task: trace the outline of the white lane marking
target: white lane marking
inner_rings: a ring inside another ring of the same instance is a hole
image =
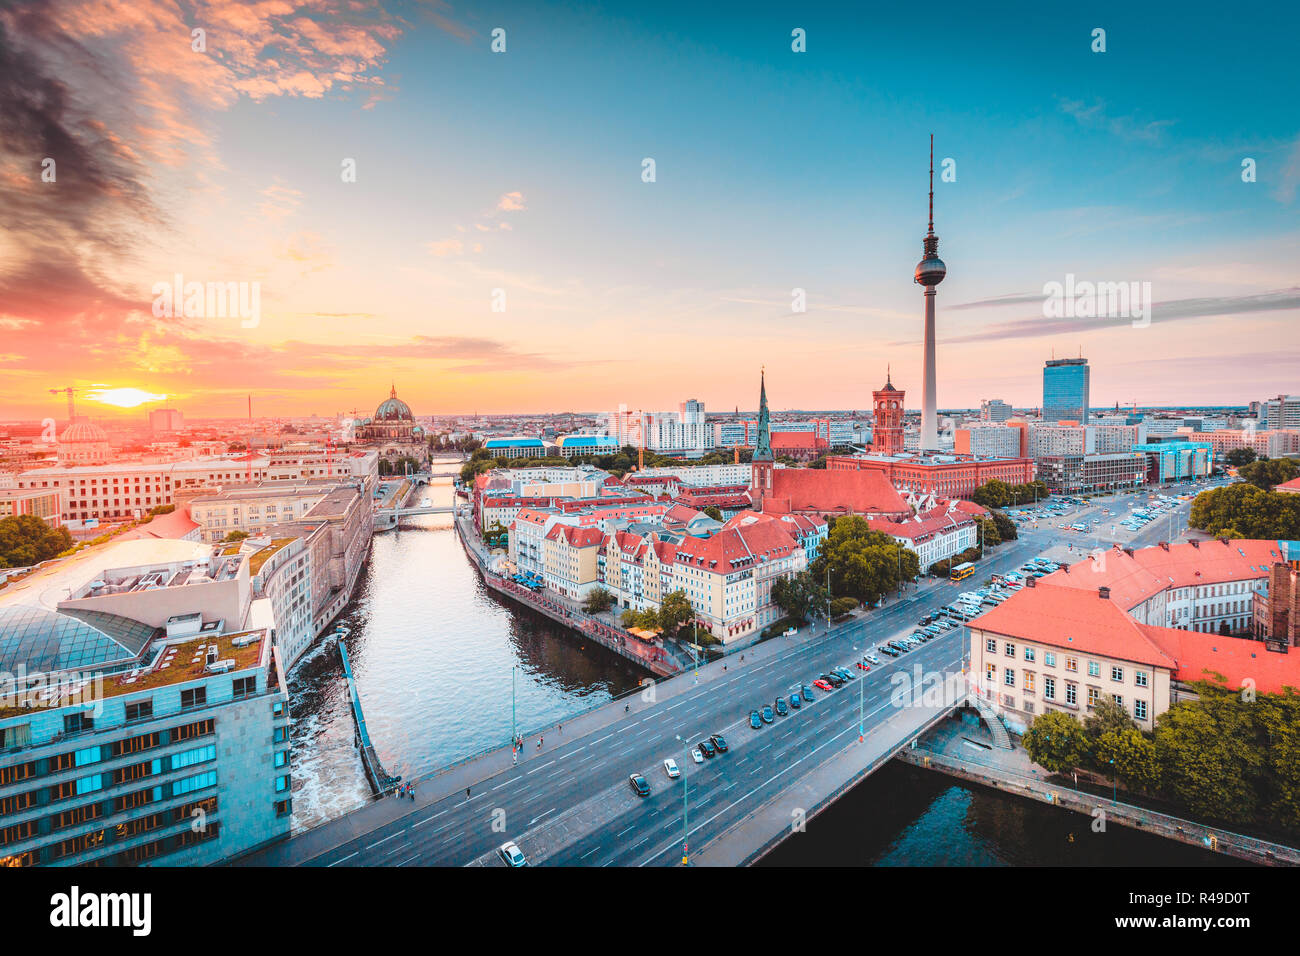
[[[336,865],[358,855],[359,851],[356,851],[332,863],[328,864],[329,867]]]
[[[406,832],[405,827],[404,829],[367,846],[366,849],[371,849],[387,841],[402,835]]]
[[[552,760],[533,769],[526,772],[526,776],[527,775],[537,772],[547,767],[552,765],[557,761]]]

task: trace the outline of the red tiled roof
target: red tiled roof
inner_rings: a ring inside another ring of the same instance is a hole
[[[799,512],[900,515],[910,514],[910,508],[881,471],[840,471],[800,468],[777,468],[772,471],[772,491],[768,499],[773,501],[775,511]]]
[[[916,540],[937,533],[973,524],[974,520],[971,516],[958,509],[949,510],[945,507],[938,507],[918,515],[914,518],[898,521],[882,518],[871,518],[866,520],[871,529],[909,540]]]
[[[1253,681],[1253,687],[1259,693],[1282,693],[1286,687],[1300,689],[1300,653],[1282,653],[1266,650],[1264,642],[1185,630],[1138,625],[1148,638],[1176,660],[1178,666],[1173,676],[1175,680],[1188,683],[1205,679],[1219,684],[1215,674],[1223,676],[1223,686],[1234,691],[1241,689],[1247,680]]]
[[[1298,477],[1275,486],[1274,491],[1289,493],[1300,493],[1300,477]]]
[[[772,431],[770,435],[770,444],[773,449],[780,448],[793,448],[814,450],[818,448],[828,447],[827,441],[817,436],[815,432],[807,431]]]
[[[598,528],[590,527],[578,527],[556,524],[546,536],[549,540],[558,540],[562,535],[571,546],[581,548],[581,547],[598,546],[602,543],[604,537]]]
[[[1023,588],[998,606],[975,618],[970,625],[973,629],[1085,653],[1175,670],[1178,663],[1149,637],[1124,609],[1113,600],[1101,598],[1097,589],[1086,590],[1048,585],[1043,578],[1033,587]]]
[[[1270,567],[1282,559],[1281,544],[1275,540],[1239,539],[1237,540],[1170,544],[1167,550],[1161,546],[1139,549],[1131,555],[1117,547],[1105,552],[1098,558],[1089,557],[1043,578],[1039,583],[1094,590],[1102,584],[1111,588],[1111,600],[1129,611],[1163,590],[1255,579],[1267,576]]]
[[[742,528],[736,527],[722,530],[708,538],[687,538],[676,546],[677,561],[712,573],[726,574],[739,568],[757,566],[765,558],[769,560],[788,556],[798,547],[793,538],[779,521],[761,521]]]

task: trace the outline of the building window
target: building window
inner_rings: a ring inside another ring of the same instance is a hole
[[[1112,666],[1111,673],[1111,680],[1117,682],[1123,682],[1124,678],[1124,672],[1122,667],[1116,666]]]
[[[1134,714],[1137,719],[1142,720],[1147,719],[1147,703],[1143,700],[1135,700],[1134,705]]]
[[[1148,677],[1147,673],[1138,671],[1139,672],[1135,672],[1135,686],[1144,687],[1148,686]]]
[[[1045,677],[1044,682],[1044,689],[1043,694],[1046,699],[1051,700],[1055,700],[1055,679],[1052,677]]]
[[[1032,663],[1035,659],[1035,649],[1031,647],[1024,647],[1024,660]]]
[[[1028,693],[1033,693],[1035,689],[1035,674],[1031,671],[1025,671],[1023,681],[1024,690]]]
[[[147,700],[127,704],[125,708],[125,717],[128,722],[142,720],[152,717],[153,709],[151,700]]]
[[[93,718],[89,713],[77,712],[76,713],[65,715],[63,719],[65,733],[72,734],[92,730],[94,725]]]
[[[995,680],[996,668],[994,664],[991,663],[986,665],[986,681],[991,683]]]
[[[1015,671],[1011,668],[1005,668],[1004,673],[1004,684],[1011,687],[1015,687]]]
[[[1077,659],[1069,657],[1067,657],[1065,661],[1065,668],[1067,672],[1077,672]]]
[[[1100,676],[1100,664],[1095,661],[1087,661],[1087,672],[1089,677],[1096,677]]]
[[[1089,709],[1094,708],[1099,697],[1099,692],[1097,688],[1089,687],[1087,693],[1087,705]]]
[[[1050,667],[1056,667],[1056,656],[1054,652],[1045,652],[1045,666]]]
[[[1011,643],[1007,643],[1005,646],[1005,656],[1011,657],[1015,657],[1015,645]]]
[[[1066,688],[1066,704],[1073,706],[1077,706],[1077,685],[1071,683],[1067,683]]]
[[[986,640],[986,651],[990,653],[996,653],[997,647],[997,641],[991,638]]]
[[[181,706],[183,710],[206,705],[206,688],[204,687],[189,689],[183,689],[181,692]]]
[[[240,678],[236,678],[233,682],[233,698],[238,700],[251,696],[256,693],[256,675]]]

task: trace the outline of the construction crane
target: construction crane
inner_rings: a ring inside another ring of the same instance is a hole
[[[50,394],[66,393],[67,399],[69,425],[75,420],[74,391],[79,390],[70,386],[60,389],[49,389]]]

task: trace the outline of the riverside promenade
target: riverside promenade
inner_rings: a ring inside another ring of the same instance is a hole
[[[1260,865],[1281,866],[1300,866],[1300,850],[1151,810],[1074,788],[1035,765],[1021,746],[1009,751],[992,746],[992,738],[983,726],[977,729],[963,722],[947,721],[922,736],[915,747],[900,751],[897,758],[907,763],[1026,798],[1038,800],[1101,820],[1103,812],[1105,825],[1118,824]]]
[[[488,586],[499,593],[551,619],[650,671],[658,677],[666,677],[680,672],[681,668],[675,659],[661,646],[643,641],[584,612],[579,604],[552,593],[539,594],[508,579],[491,568],[487,550],[473,529],[472,522],[458,514],[454,521],[457,535],[468,556],[479,570]]]

